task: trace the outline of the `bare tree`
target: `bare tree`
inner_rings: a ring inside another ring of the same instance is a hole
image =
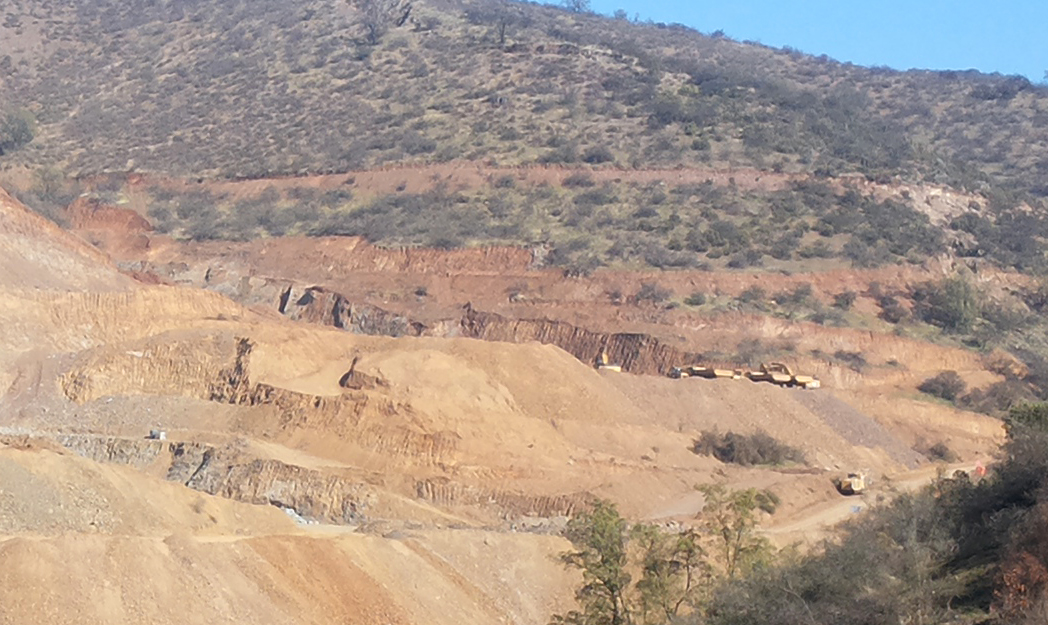
[[[413,7],[412,3],[407,0],[359,0],[359,7],[362,14],[366,40],[373,45],[377,44],[386,33],[392,28],[398,28],[402,26],[409,20]]]
[[[591,5],[590,0],[562,0],[561,5],[570,11],[577,13],[591,13]]]

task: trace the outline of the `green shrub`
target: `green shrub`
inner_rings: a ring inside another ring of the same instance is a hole
[[[965,393],[967,386],[963,379],[956,371],[944,371],[931,378],[927,379],[918,386],[918,390],[924,393],[953,402],[955,401]]]
[[[591,174],[584,172],[576,172],[564,178],[562,182],[562,186],[568,188],[579,188],[592,187],[596,184]]]
[[[834,297],[833,307],[846,311],[851,309],[858,295],[853,291],[848,290],[837,294]]]
[[[750,304],[762,303],[767,300],[767,293],[763,288],[757,285],[754,285],[744,290],[736,299],[740,302]]]
[[[962,276],[954,276],[937,283],[926,283],[916,288],[912,294],[916,309],[924,320],[940,327],[948,332],[962,334],[970,332],[981,313],[981,295],[974,285]]]
[[[724,434],[708,430],[702,432],[699,439],[694,442],[691,450],[696,454],[712,456],[725,463],[737,464],[743,466],[766,465],[780,465],[788,462],[805,463],[806,459],[802,451],[779,441],[762,431],[747,435],[737,433],[730,431]]]
[[[28,144],[34,139],[35,131],[35,120],[30,112],[23,110],[6,112],[0,119],[0,155],[12,152]]]
[[[614,160],[614,156],[610,149],[604,146],[594,146],[585,150],[582,155],[582,160],[589,164],[599,164],[613,162]]]
[[[668,299],[672,296],[672,291],[662,287],[655,283],[651,283],[645,282],[634,296],[634,301],[638,303],[647,301],[656,304],[660,303]]]
[[[707,301],[707,297],[705,293],[697,291],[690,294],[686,299],[685,297],[684,303],[689,306],[700,306],[704,305]]]
[[[1033,403],[1021,403],[1013,406],[1009,409],[1006,421],[1007,427],[1011,430],[1018,426],[1024,428],[1040,432],[1048,432],[1048,402],[1037,402]]]

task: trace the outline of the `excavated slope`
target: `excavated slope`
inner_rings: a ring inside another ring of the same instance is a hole
[[[5,191],[0,188],[0,289],[22,289],[76,291],[85,290],[102,291],[130,289],[131,281],[119,273],[109,259],[95,248],[44,218],[30,211]]]
[[[552,557],[568,546],[561,538],[468,531],[409,532],[387,538],[323,529],[299,528],[277,508],[253,506],[208,496],[145,476],[130,468],[105,466],[72,456],[0,446],[0,589],[0,625],[127,624],[179,625],[233,622],[288,625],[294,623],[382,625],[489,623],[544,623],[551,612],[565,609],[574,580]]]

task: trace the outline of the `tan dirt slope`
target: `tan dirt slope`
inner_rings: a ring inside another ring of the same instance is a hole
[[[911,448],[916,435],[948,435],[966,461],[990,450],[999,433],[990,419],[963,413],[949,430],[926,413],[918,423],[872,417],[855,406],[883,415],[898,403],[870,404],[861,377],[817,395],[742,381],[713,382],[603,373],[554,345],[436,337],[365,336],[287,319],[271,308],[250,309],[216,292],[184,287],[134,284],[85,244],[48,226],[3,195],[0,260],[16,271],[0,289],[0,441],[0,537],[0,623],[266,623],[541,624],[568,604],[573,580],[554,559],[567,545],[554,535],[569,515],[596,497],[612,498],[629,517],[689,523],[703,507],[694,485],[716,480],[770,489],[783,499],[782,516],[793,524],[805,509],[837,500],[830,477],[859,463],[880,477],[901,473],[924,461]],[[699,431],[713,427],[748,432],[764,429],[809,454],[808,467],[739,468],[690,452]],[[170,441],[145,440],[153,427],[168,431]],[[33,244],[51,257],[20,256]]]

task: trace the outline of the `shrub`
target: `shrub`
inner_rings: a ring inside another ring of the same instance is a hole
[[[593,187],[595,183],[591,174],[584,172],[576,172],[566,177],[562,182],[562,186],[568,188],[578,188]]]
[[[1040,432],[1048,432],[1048,403],[1044,402],[1031,402],[1027,403],[1021,403],[1013,406],[1009,409],[1006,421],[1009,430],[1013,430],[1017,426]]]
[[[848,290],[837,294],[834,297],[833,307],[846,311],[851,309],[858,295],[853,291]]]
[[[785,291],[775,294],[774,301],[781,306],[787,305],[798,306],[806,305],[812,303],[814,292],[811,283],[805,283],[798,285],[792,292]]]
[[[614,156],[609,148],[602,146],[595,146],[587,149],[583,152],[582,159],[585,162],[591,164],[600,164],[614,161]]]
[[[706,295],[702,292],[697,291],[690,294],[686,299],[685,297],[684,303],[689,306],[700,306],[704,305],[707,301]]]
[[[768,298],[766,292],[762,287],[755,285],[743,291],[738,297],[738,301],[751,304],[763,302]]]
[[[634,300],[638,303],[645,301],[649,301],[654,304],[660,303],[668,299],[672,296],[672,291],[662,287],[655,283],[643,283],[641,287],[634,296]]]
[[[32,116],[27,110],[7,112],[0,120],[0,155],[12,152],[31,142],[34,137],[34,121]]]
[[[893,296],[886,295],[879,298],[878,301],[881,311],[879,317],[888,322],[894,324],[904,321],[909,315],[909,311]]]
[[[702,432],[699,439],[694,442],[691,450],[696,454],[712,456],[725,463],[737,464],[743,466],[766,465],[779,465],[789,462],[805,463],[806,459],[802,451],[786,444],[761,431],[748,435],[740,434],[730,431],[724,434],[708,430]]]
[[[859,352],[851,352],[843,350],[839,350],[834,353],[835,359],[845,364],[854,371],[861,372],[866,368],[867,362],[864,356]]]
[[[956,371],[949,370],[941,372],[935,376],[924,381],[918,386],[918,390],[924,393],[953,402],[965,393],[967,386],[963,379]]]
[[[945,462],[953,462],[957,460],[957,456],[944,441],[939,441],[928,448],[926,454],[930,459]]]
[[[970,332],[981,311],[981,296],[976,287],[963,277],[956,275],[937,284],[927,283],[916,288],[913,293],[915,307],[925,321],[941,327],[948,332],[964,334]]]

